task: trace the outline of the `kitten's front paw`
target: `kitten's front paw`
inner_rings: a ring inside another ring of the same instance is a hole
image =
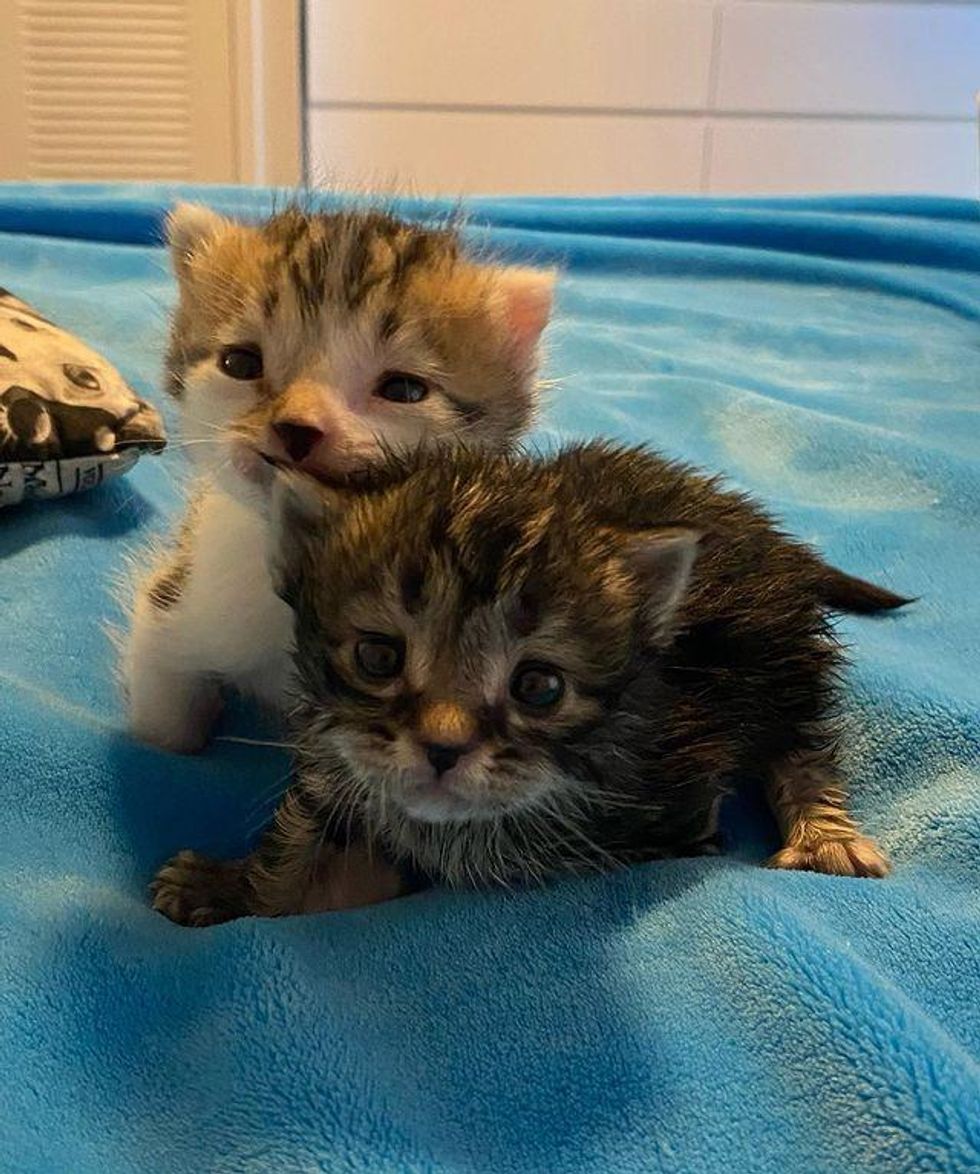
[[[248,915],[243,865],[241,860],[222,861],[210,858],[186,849],[170,859],[159,871],[150,886],[153,908],[178,925],[200,927],[218,924]]]
[[[841,876],[882,878],[890,872],[890,865],[885,855],[872,839],[862,836],[855,836],[846,840],[813,837],[791,846],[784,847],[769,859],[767,866],[772,868],[809,871]]]

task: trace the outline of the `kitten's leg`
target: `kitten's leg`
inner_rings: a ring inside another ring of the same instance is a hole
[[[190,851],[181,852],[162,867],[151,885],[154,908],[176,923],[189,926],[206,926],[249,915],[269,917],[352,908],[392,899],[408,891],[407,881],[397,868],[362,842],[340,847],[326,840],[323,808],[298,785],[287,792],[272,825],[255,852],[241,860],[216,861]]]
[[[263,514],[211,488],[192,502],[175,544],[138,587],[130,634],[122,658],[122,673],[128,697],[131,728],[136,737],[167,749],[189,752],[204,746],[219,708],[218,682],[252,693],[276,709],[281,706],[291,670],[292,612],[276,594],[265,561],[268,521]]]
[[[862,835],[847,809],[845,793],[839,782],[832,752],[827,749],[795,752],[776,763],[771,769],[768,783],[769,799],[781,830],[784,846],[768,862],[769,867],[812,871],[843,876],[882,877],[890,871],[887,858],[873,840]]]
[[[130,732],[139,740],[173,752],[192,753],[202,749],[221,707],[219,686],[214,678],[194,671],[187,663],[176,663],[183,655],[186,642],[182,630],[183,613],[177,605],[179,600],[163,594],[159,588],[171,568],[164,566],[140,586],[122,662],[123,683],[127,699]]]
[[[153,908],[178,924],[190,926],[205,926],[218,924],[250,914],[248,889],[243,878],[247,859],[225,861],[213,859],[187,849],[173,857],[159,870],[150,886],[153,897]]]

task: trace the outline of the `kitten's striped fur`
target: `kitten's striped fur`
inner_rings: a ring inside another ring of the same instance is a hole
[[[450,885],[536,881],[556,873],[712,849],[718,801],[740,773],[767,777],[785,841],[773,865],[863,876],[884,875],[886,859],[850,818],[836,772],[833,709],[842,656],[821,597],[828,568],[811,550],[783,535],[752,501],[689,469],[646,452],[597,443],[573,447],[549,459],[447,451],[390,463],[353,493],[293,481],[285,490],[277,568],[281,590],[296,611],[299,703],[292,726],[299,749],[297,781],[259,851],[243,865],[239,913],[304,910],[352,845],[374,854],[382,879],[393,866]],[[202,894],[179,868],[158,891],[158,906],[178,920],[192,920]],[[365,637],[403,649],[394,674],[374,680],[358,660]],[[523,704],[514,688],[527,670],[562,680],[563,691],[543,708]],[[437,765],[448,747],[451,767]]]

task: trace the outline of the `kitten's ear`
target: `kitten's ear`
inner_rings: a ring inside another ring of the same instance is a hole
[[[311,557],[318,540],[322,538],[335,504],[333,492],[310,477],[296,471],[278,470],[273,479],[270,504],[270,540],[269,562],[274,588],[279,596],[292,607],[296,606],[298,587],[306,560]]]
[[[556,271],[507,266],[499,275],[499,287],[503,304],[504,321],[519,361],[523,364],[531,361],[542,333],[550,318],[553,302]]]
[[[647,630],[654,644],[665,645],[669,642],[674,630],[676,615],[691,579],[703,534],[696,530],[681,526],[656,528],[624,536],[624,548],[621,556],[631,573],[644,589],[642,609]]]
[[[187,275],[193,256],[207,243],[229,228],[232,222],[204,205],[179,201],[171,210],[166,219],[165,231],[175,273],[181,278]]]

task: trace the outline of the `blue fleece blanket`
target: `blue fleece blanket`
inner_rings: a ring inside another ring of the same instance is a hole
[[[428,893],[360,912],[182,930],[149,911],[145,885],[162,859],[185,845],[225,855],[241,851],[263,820],[288,768],[280,751],[223,741],[202,757],[184,761],[130,744],[122,729],[103,621],[115,617],[110,583],[126,551],[173,521],[183,474],[178,448],[91,495],[3,512],[0,523],[0,1170],[49,1172],[345,1170],[396,1171],[967,1171],[980,1167],[980,215],[968,202],[867,199],[753,202],[638,199],[478,201],[470,231],[509,255],[564,266],[548,365],[560,380],[541,425],[548,435],[639,438],[727,475],[764,499],[835,563],[922,599],[897,616],[841,622],[855,662],[847,684],[847,763],[857,815],[893,856],[895,875],[879,883],[762,871],[775,834],[757,796],[741,796],[725,810],[726,856],[656,864],[519,894]],[[160,404],[158,367],[172,285],[158,240],[170,188],[0,186],[0,282],[103,349],[142,394]],[[270,193],[212,188],[203,195],[227,210],[268,211]],[[224,732],[248,733],[252,722],[241,712]]]

